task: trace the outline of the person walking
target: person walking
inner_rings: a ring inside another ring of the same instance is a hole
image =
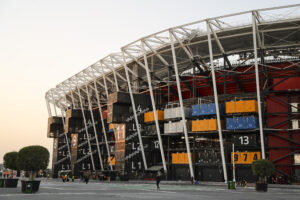
[[[156,177],[156,182],[157,190],[160,190],[159,183],[160,185],[161,177],[161,173],[162,172],[158,171]]]
[[[84,179],[86,183],[87,185],[89,181],[89,176],[87,175],[85,175]]]

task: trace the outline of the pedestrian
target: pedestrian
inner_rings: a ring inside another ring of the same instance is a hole
[[[86,174],[84,178],[86,183],[87,185],[89,181],[89,176],[87,175]]]
[[[62,181],[65,182],[65,175],[62,175]]]
[[[161,180],[161,173],[162,172],[158,171],[156,177],[156,182],[157,190],[160,190],[159,184]]]
[[[73,183],[75,178],[73,174],[72,179],[72,181]]]

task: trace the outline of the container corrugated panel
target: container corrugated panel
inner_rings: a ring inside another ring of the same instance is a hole
[[[282,81],[283,78],[274,78],[274,84],[276,84],[278,85],[275,85],[273,89],[276,90],[291,90],[300,89],[300,77],[291,77],[289,78],[285,79],[287,80]],[[280,81],[282,82],[278,84],[276,83],[280,82]]]
[[[191,111],[192,116],[200,116],[200,105],[199,104],[197,105],[192,105],[192,113]]]
[[[236,118],[227,118],[226,121],[226,129],[229,130],[234,130],[236,126]]]
[[[244,112],[258,112],[258,105],[256,100],[248,100],[246,101],[245,102],[245,108]]]
[[[200,130],[200,120],[193,120],[192,123],[192,132],[199,132]]]
[[[299,129],[299,121],[297,119],[293,119],[295,120],[292,120],[292,129]]]
[[[229,102],[226,102],[226,113],[231,114],[232,113],[236,113],[235,104],[235,102],[233,101]]]
[[[178,164],[178,154],[176,153],[172,153],[172,164]]]
[[[154,112],[152,111],[150,112],[148,112],[144,113],[144,122],[151,122],[155,121]],[[163,121],[164,119],[164,111],[160,110],[158,110],[156,111],[157,115],[159,121]]]
[[[174,114],[174,109],[172,108],[166,108],[164,111],[164,119],[169,119],[173,118]]]
[[[171,122],[167,123],[164,123],[164,133],[166,134],[170,133],[170,124]]]
[[[215,119],[209,119],[208,122],[208,131],[214,131],[218,129],[217,120]]]
[[[200,120],[199,124],[200,122],[200,130],[198,131],[207,131],[208,129],[209,124],[208,126],[208,120]]]
[[[179,153],[178,156],[178,164],[185,164],[185,153]]]
[[[175,133],[176,133],[177,123],[175,122],[167,122],[169,123],[165,123],[164,126],[164,131],[166,134]]]
[[[206,104],[201,104],[200,107],[200,115],[207,115],[208,111],[208,105]]]
[[[247,118],[248,117],[237,117],[236,120],[237,120],[236,123],[236,128],[234,129],[241,130],[248,129]]]
[[[240,113],[245,112],[246,108],[245,110],[246,105],[246,101],[236,101],[235,104],[235,113]]]
[[[258,118],[253,116],[248,116],[247,119],[247,129],[255,129],[259,127]]]

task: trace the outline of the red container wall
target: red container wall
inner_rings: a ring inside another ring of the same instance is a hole
[[[285,79],[287,80],[282,81],[283,79],[284,78],[274,78],[274,84],[276,84],[281,81],[283,82],[279,83],[278,85],[274,86],[274,90],[289,90],[300,89],[300,77],[292,77],[290,78]]]

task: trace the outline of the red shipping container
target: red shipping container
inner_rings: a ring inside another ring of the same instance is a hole
[[[102,110],[102,115],[103,119],[107,119],[107,110],[103,111]]]
[[[290,78],[285,79],[287,80],[281,81],[284,79],[282,78],[274,78],[274,84],[279,83],[277,82],[282,81],[278,85],[274,86],[274,90],[291,90],[300,89],[300,77],[292,77]]]

